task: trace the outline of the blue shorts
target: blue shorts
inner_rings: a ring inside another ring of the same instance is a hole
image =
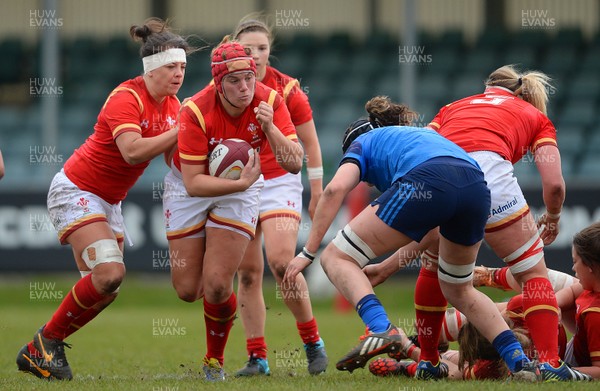
[[[439,157],[427,161],[417,166],[395,183],[370,205],[379,205],[376,215],[389,226],[418,242],[432,229],[439,226],[441,235],[452,242],[467,246],[473,245],[483,239],[485,226],[489,216],[491,197],[482,172],[467,161],[449,157]]]

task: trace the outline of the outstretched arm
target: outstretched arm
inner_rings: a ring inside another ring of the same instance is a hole
[[[345,197],[360,181],[360,171],[358,166],[353,163],[347,163],[340,166],[333,179],[326,187],[321,198],[318,203],[310,232],[309,237],[304,247],[309,254],[316,254],[320,246],[322,240],[341,207]],[[288,265],[284,277],[284,281],[292,282],[295,281],[296,275],[306,268],[312,261],[304,257],[296,256]]]

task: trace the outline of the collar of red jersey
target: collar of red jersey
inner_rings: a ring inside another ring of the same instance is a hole
[[[505,92],[511,95],[514,95],[513,91],[507,88],[499,86],[489,86],[485,89],[484,93],[492,92],[496,93],[500,92],[496,90],[499,90]]]

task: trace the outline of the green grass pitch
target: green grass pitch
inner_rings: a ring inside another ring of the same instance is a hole
[[[73,348],[65,350],[75,378],[69,382],[47,382],[17,371],[15,361],[18,350],[49,317],[76,280],[72,274],[1,277],[0,282],[0,390],[123,390],[176,391],[206,389],[241,391],[256,390],[356,390],[415,391],[452,390],[557,389],[597,389],[597,384],[530,385],[521,383],[493,382],[422,382],[404,378],[376,378],[369,373],[367,368],[350,373],[337,371],[334,363],[358,342],[357,337],[364,332],[364,326],[354,311],[340,313],[335,311],[331,300],[313,300],[314,310],[330,359],[330,366],[325,374],[315,377],[307,373],[304,351],[295,327],[295,321],[276,292],[274,281],[265,281],[265,299],[268,308],[266,337],[269,348],[269,360],[272,376],[240,379],[229,376],[223,384],[208,384],[202,379],[200,362],[205,350],[202,303],[189,304],[179,301],[167,277],[128,276],[115,303],[81,331],[67,339]],[[391,320],[409,331],[415,315],[412,309],[414,278],[389,282],[376,290],[387,309]],[[245,342],[241,322],[236,319],[225,354],[225,370],[230,375],[243,366],[246,359]],[[496,300],[508,297],[504,292],[494,292]]]

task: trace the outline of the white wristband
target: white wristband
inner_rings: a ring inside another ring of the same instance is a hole
[[[308,178],[309,180],[318,179],[322,179],[323,177],[323,167],[321,166],[319,167],[307,167]]]
[[[307,259],[312,263],[316,257],[316,254],[314,253],[309,252],[306,248],[307,247],[303,247],[302,251],[296,256],[298,257],[306,259]]]
[[[555,214],[548,212],[550,211],[545,211],[547,212],[545,213],[548,218],[555,219],[559,219],[561,215],[561,213],[560,212]]]

